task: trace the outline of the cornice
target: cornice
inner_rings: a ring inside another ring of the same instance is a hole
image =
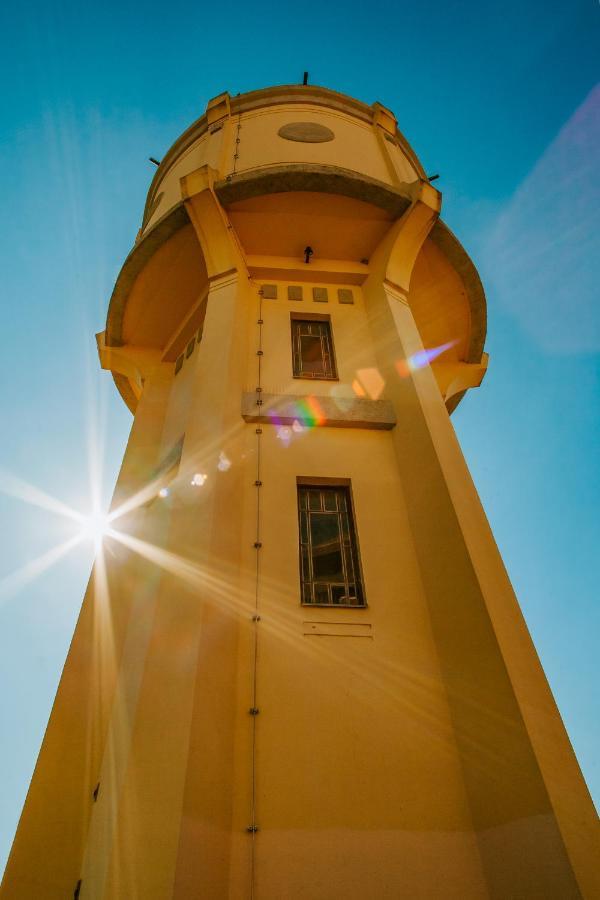
[[[310,104],[336,110],[353,116],[364,123],[374,124],[381,104],[376,103],[371,106],[345,94],[324,87],[313,85],[282,85],[269,87],[253,91],[230,98],[230,109],[231,117],[262,108],[279,105],[302,104]],[[176,161],[191,145],[209,131],[206,112],[189,126],[172,145],[164,156],[155,173],[148,192],[144,212],[142,227],[144,227],[150,216],[150,210],[158,188],[168,171]],[[415,169],[420,178],[426,179],[426,174],[415,152],[397,127],[394,138]]]

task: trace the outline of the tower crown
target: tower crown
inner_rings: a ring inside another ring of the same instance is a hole
[[[110,303],[103,343],[104,348],[129,346],[144,354],[158,354],[163,362],[174,363],[198,324],[192,312],[198,297],[207,289],[210,265],[199,245],[186,200],[197,190],[199,178],[206,180],[236,236],[249,277],[361,285],[368,276],[373,254],[393,225],[422,197],[439,212],[442,195],[431,185],[417,156],[398,129],[395,114],[378,102],[370,106],[338,92],[314,85],[276,86],[232,97],[226,92],[209,101],[205,113],[179,137],[163,158],[151,183],[136,244],[120,272]],[[450,411],[470,385],[479,382],[485,367],[486,305],[484,291],[474,265],[452,232],[438,218],[419,254],[410,281],[410,302],[425,348],[447,347],[435,359],[434,370]],[[125,401],[134,411],[140,391],[139,375],[116,371],[114,361],[109,365]],[[313,250],[306,265],[306,248]]]

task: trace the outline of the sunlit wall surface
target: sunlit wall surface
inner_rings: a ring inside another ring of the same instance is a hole
[[[590,785],[594,787],[592,688],[597,678],[591,644],[595,623],[594,593],[596,404],[597,317],[589,300],[597,250],[594,246],[595,180],[583,177],[596,144],[591,43],[597,23],[584,5],[567,10],[533,6],[527,10],[508,6],[498,21],[488,21],[474,7],[457,30],[444,7],[430,9],[428,38],[454,73],[443,85],[416,45],[403,47],[404,65],[413,67],[417,87],[407,94],[399,73],[376,51],[358,78],[351,48],[366,52],[361,37],[332,10],[331,26],[345,28],[342,54],[307,22],[294,20],[295,33],[309,36],[314,50],[291,60],[284,40],[273,41],[273,57],[256,59],[256,84],[292,80],[308,65],[318,80],[371,100],[385,83],[385,101],[401,115],[402,125],[434,172],[441,167],[446,218],[475,256],[488,292],[492,367],[483,385],[453,417],[556,696]],[[2,634],[3,699],[3,844],[7,854],[70,638],[93,553],[93,542],[80,541],[80,522],[94,507],[105,510],[129,427],[127,414],[101,380],[90,335],[102,327],[105,304],[117,271],[139,224],[137,216],[151,172],[144,158],[158,154],[228,81],[207,54],[200,63],[191,49],[193,26],[184,38],[191,46],[157,82],[151,50],[166,52],[152,21],[141,24],[127,11],[117,33],[112,15],[95,14],[94,20],[65,11],[6,22],[17,37],[5,57],[14,87],[3,100],[10,143],[6,143],[5,196],[12,215],[4,246],[5,314],[10,338],[3,353],[6,429],[4,440]],[[260,18],[238,10],[239,44],[228,63],[230,89],[250,87],[241,46]],[[106,46],[115,43],[124,50],[108,70],[102,61]],[[61,516],[47,506],[50,494],[78,513]],[[284,36],[289,23],[269,18],[274,36]],[[489,36],[509,53],[487,53]],[[529,245],[536,264],[527,271],[524,244]],[[378,389],[356,375],[360,390]],[[486,92],[473,88],[473,69]],[[181,10],[192,24],[196,11]]]

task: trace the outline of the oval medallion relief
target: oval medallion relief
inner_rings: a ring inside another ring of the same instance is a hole
[[[278,134],[283,139],[300,142],[314,143],[327,142],[333,140],[335,136],[333,132],[328,128],[320,124],[312,122],[294,122],[283,126],[279,129]]]

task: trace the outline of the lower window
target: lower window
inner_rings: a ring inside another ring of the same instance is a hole
[[[320,605],[365,606],[360,570],[357,538],[354,524],[349,486],[341,485],[329,486],[298,484],[301,594],[303,604]]]

